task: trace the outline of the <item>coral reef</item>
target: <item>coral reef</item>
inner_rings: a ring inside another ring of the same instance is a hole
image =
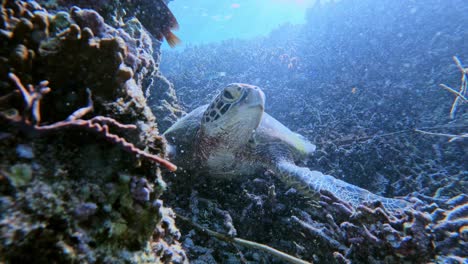
[[[167,7],[168,0],[139,0],[127,1],[105,0],[96,1],[88,0],[77,0],[71,1],[59,0],[54,3],[48,3],[49,6],[70,8],[75,5],[84,8],[94,9],[100,12],[108,22],[119,24],[131,17],[136,17],[151,34],[153,36],[161,41],[166,29],[165,26],[169,25],[175,22],[177,28],[178,26],[172,13]],[[148,12],[148,10],[156,10],[159,12]]]
[[[140,35],[132,31],[132,25],[140,25],[136,19],[122,27],[112,27],[94,10],[75,7],[65,11],[44,8],[34,1],[3,1],[0,10],[0,151],[2,157],[0,163],[0,262],[16,263],[23,262],[48,263],[52,260],[61,263],[129,263],[162,262],[185,263],[187,259],[178,241],[180,234],[174,224],[174,214],[159,199],[165,187],[158,164],[175,168],[164,160],[164,143],[159,135],[155,116],[147,104],[142,87],[145,81],[155,78],[158,68],[154,59],[159,55],[153,49],[152,40],[142,28]]]
[[[162,131],[169,127],[176,119],[180,117],[183,113],[176,97],[174,87],[159,71],[159,67],[161,56],[160,47],[162,43],[151,34],[158,34],[158,28],[165,16],[159,16],[157,12],[145,12],[145,10],[158,10],[161,1],[149,1],[145,0],[131,1],[98,1],[77,0],[73,1],[45,1],[44,4],[58,10],[67,10],[71,9],[78,24],[83,27],[89,27],[95,32],[100,32],[100,34],[109,34],[110,28],[99,21],[103,19],[108,24],[116,28],[118,32],[112,32],[111,35],[117,34],[126,42],[128,51],[125,58],[126,65],[131,68],[136,75],[135,80],[142,82],[137,84],[144,87],[143,91],[148,100],[148,105],[156,116],[161,116],[155,121]],[[88,9],[99,11],[99,16],[95,16],[96,12]],[[67,16],[65,13],[59,12],[63,16]],[[85,10],[80,10],[77,6]],[[64,21],[63,17],[59,21]],[[152,29],[148,34],[148,29]]]

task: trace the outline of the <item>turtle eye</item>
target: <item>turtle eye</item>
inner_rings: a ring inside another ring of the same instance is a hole
[[[229,91],[225,90],[223,94],[224,98],[228,99],[229,100],[233,100],[234,98],[234,97]]]
[[[242,89],[239,88],[241,87],[235,86],[229,86],[225,88],[222,94],[223,100],[229,102],[229,103],[233,102],[241,97],[242,93]]]

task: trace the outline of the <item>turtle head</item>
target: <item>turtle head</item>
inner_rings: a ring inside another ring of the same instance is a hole
[[[224,88],[208,107],[204,113],[201,124],[201,130],[205,136],[218,138],[228,142],[232,142],[236,145],[240,145],[247,142],[251,138],[253,133],[260,123],[264,111],[265,97],[263,92],[258,87],[246,84],[237,83],[233,83]]]

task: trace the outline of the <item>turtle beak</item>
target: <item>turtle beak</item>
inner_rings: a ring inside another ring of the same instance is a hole
[[[263,111],[265,107],[265,96],[262,90],[259,88],[255,86],[250,86],[249,84],[249,87],[246,99],[245,98],[245,103],[249,108],[253,108],[258,107]]]

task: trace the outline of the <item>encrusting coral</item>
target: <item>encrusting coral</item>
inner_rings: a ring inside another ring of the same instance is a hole
[[[135,38],[129,27],[112,28],[95,10],[73,7],[66,11],[46,10],[34,1],[9,1],[2,1],[0,8],[0,209],[0,261],[47,263],[52,260],[63,263],[81,262],[96,263],[129,263],[162,262],[185,263],[187,259],[178,241],[180,234],[171,220],[174,216],[171,209],[165,207],[159,198],[166,186],[161,176],[162,167],[173,171],[176,167],[164,160],[164,143],[159,135],[155,117],[146,103],[142,85],[157,74],[150,37],[143,43]]]

